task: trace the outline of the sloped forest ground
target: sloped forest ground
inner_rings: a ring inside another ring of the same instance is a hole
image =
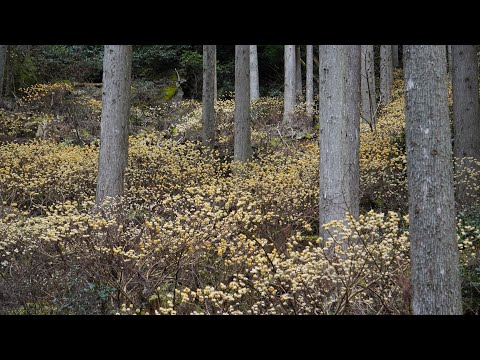
[[[206,150],[200,143],[201,104],[194,101],[165,101],[166,96],[147,84],[133,83],[130,147],[124,198],[118,203],[94,208],[102,90],[95,84],[54,83],[36,85],[25,90],[14,105],[0,109],[0,313],[8,314],[410,314],[408,218],[404,128],[405,124],[402,74],[396,71],[393,101],[381,110],[375,130],[365,123],[361,124],[361,217],[324,225],[331,235],[327,241],[335,246],[335,255],[325,253],[319,245],[318,222],[319,174],[318,121],[307,118],[303,104],[297,106],[295,127],[281,127],[283,105],[281,98],[263,98],[252,104],[254,159],[245,166],[242,176],[232,176],[234,101],[221,99],[215,106],[218,132],[214,150]],[[471,195],[468,203],[458,207],[458,237],[463,279],[464,308],[466,313],[478,313],[480,308],[480,213],[477,209],[479,174],[474,171],[467,174],[456,174],[456,180],[466,182]],[[350,244],[345,251],[340,245],[346,240]]]

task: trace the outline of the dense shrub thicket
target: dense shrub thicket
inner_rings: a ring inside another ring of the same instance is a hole
[[[252,104],[254,159],[240,172],[243,176],[232,176],[233,100],[219,101],[215,107],[218,129],[215,150],[205,149],[198,140],[201,117],[201,104],[193,100],[149,106],[140,101],[133,105],[125,196],[98,207],[93,204],[97,169],[99,112],[102,105],[98,98],[68,83],[54,83],[26,88],[15,111],[2,111],[0,134],[8,140],[0,143],[0,289],[0,313],[135,314],[403,314],[410,312],[409,255],[403,97],[401,74],[397,72],[392,102],[382,110],[375,130],[362,123],[360,156],[361,178],[361,217],[323,225],[329,233],[327,251],[318,245],[318,125],[306,116],[304,104],[297,105],[295,127],[281,127],[282,99],[275,97],[262,98]],[[457,229],[463,276],[464,301],[466,312],[478,313],[480,306],[478,284],[480,280],[479,263],[480,228],[479,213],[475,208],[479,173],[455,177],[469,183],[471,203],[459,212]],[[73,116],[83,110],[83,120]]]

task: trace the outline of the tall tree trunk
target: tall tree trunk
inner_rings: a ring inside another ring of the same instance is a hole
[[[358,216],[359,172],[358,166],[359,138],[359,124],[360,114],[359,110],[360,90],[360,45],[321,45],[320,50],[319,60],[320,98],[320,131],[319,135],[320,149],[320,197],[319,201],[320,225],[330,221],[344,219],[346,211]],[[321,229],[320,236],[325,235]]]
[[[250,158],[252,153],[251,142],[250,115],[250,45],[235,45],[235,122],[234,145],[234,161],[238,161],[242,162],[246,161]]]
[[[376,102],[376,90],[375,85],[374,62],[374,50],[373,45],[361,45],[361,95],[362,113],[362,117],[372,128],[375,124]]]
[[[454,144],[453,153],[456,158],[473,157],[480,161],[480,121],[479,104],[478,65],[477,50],[475,45],[452,45],[452,82],[453,104],[454,134]],[[457,200],[462,204],[467,204],[469,200],[468,190],[465,183],[466,177],[458,178],[457,189]],[[470,161],[466,160],[463,165],[466,168],[457,170],[466,170],[469,168],[479,168]]]
[[[132,45],[106,45],[104,50],[103,73],[103,85],[101,126],[100,147],[96,196],[96,203],[100,203],[107,197],[114,197],[123,195],[124,187],[124,175],[128,159],[128,121],[130,109],[130,94],[132,59]]]
[[[203,129],[202,138],[204,145],[211,145],[215,140],[215,113],[214,109],[215,95],[215,64],[216,60],[215,56],[215,52],[216,45],[203,45],[203,80],[202,103],[202,121]]]
[[[3,95],[4,83],[4,79],[6,67],[6,61],[7,45],[0,45],[0,99]]]
[[[462,314],[462,308],[455,215],[451,135],[448,108],[447,73],[445,45],[407,45],[405,49],[405,61],[406,137],[409,202],[409,228],[411,248],[412,304],[414,314]]]
[[[253,101],[260,97],[259,88],[259,81],[258,60],[257,45],[250,45],[250,100]]]
[[[452,65],[453,61],[452,56],[452,45],[446,45],[447,49],[448,66],[448,70],[449,82],[452,83]]]
[[[295,66],[296,72],[296,81],[295,79],[296,85],[296,96],[299,101],[301,101],[303,96],[303,92],[302,91],[303,87],[302,80],[301,59],[301,50],[299,45],[295,45],[295,54],[296,68]]]
[[[287,124],[292,122],[293,118],[296,99],[295,76],[296,76],[295,45],[285,45],[284,57],[285,77],[284,100],[284,106],[283,123]]]
[[[217,101],[218,99],[218,91],[217,86],[218,88],[217,81],[217,56],[216,45],[214,45],[214,101]]]
[[[314,67],[313,62],[313,45],[307,45],[306,48],[306,111],[309,118],[313,117],[314,102],[313,91],[313,81],[314,77],[313,76],[314,72],[313,67]]]
[[[393,73],[392,50],[392,45],[381,45],[380,52],[380,86],[381,104],[388,104],[391,100],[391,96],[393,81]]]
[[[399,56],[399,46],[397,45],[392,45],[392,64],[394,68],[398,68],[400,67]]]

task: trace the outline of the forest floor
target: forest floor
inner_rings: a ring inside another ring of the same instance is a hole
[[[281,126],[283,104],[281,98],[262,98],[252,104],[252,137],[255,158],[246,165],[241,177],[232,175],[234,101],[221,99],[215,106],[218,133],[214,150],[205,149],[200,143],[201,103],[191,100],[164,102],[162,92],[150,84],[134,83],[130,121],[129,161],[126,173],[125,196],[114,204],[108,202],[99,209],[94,207],[101,108],[101,89],[95,84],[73,84],[68,82],[36,85],[25,90],[14,106],[0,111],[0,313],[33,314],[410,314],[409,256],[403,84],[400,72],[396,72],[392,102],[380,110],[375,129],[362,122],[360,155],[361,217],[341,223],[335,222],[325,225],[336,255],[326,254],[320,245],[318,220],[319,176],[318,122],[307,117],[304,104],[297,105],[294,127]],[[472,189],[471,204],[458,210],[458,235],[463,281],[464,308],[466,313],[478,313],[480,308],[480,212]],[[479,174],[460,176],[473,189],[480,183]],[[349,245],[346,251],[341,248],[346,241]]]

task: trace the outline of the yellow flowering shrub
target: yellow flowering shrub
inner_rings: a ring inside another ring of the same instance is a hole
[[[403,85],[397,71],[393,101],[382,110],[374,131],[362,123],[360,137],[360,162],[362,213],[357,220],[349,216],[342,222],[334,221],[323,226],[329,234],[325,248],[321,247],[318,235],[319,149],[313,120],[306,118],[304,104],[297,106],[298,125],[286,127],[280,125],[283,103],[277,98],[260,99],[252,104],[253,142],[257,149],[251,162],[234,167],[225,149],[232,146],[234,101],[224,100],[216,102],[219,148],[213,150],[203,147],[196,138],[201,127],[201,104],[194,101],[139,108],[136,117],[155,127],[130,135],[124,198],[109,200],[100,206],[94,204],[97,170],[98,148],[96,144],[75,145],[43,139],[32,140],[25,143],[0,143],[0,308],[0,312],[159,314],[404,314],[410,311],[409,255],[405,150],[404,145]],[[463,215],[458,218],[457,230],[462,268],[479,266],[480,230],[476,222]],[[478,186],[478,173],[466,169],[468,176],[457,173],[457,180],[468,181],[469,196],[473,198]],[[74,99],[92,114],[99,114],[101,102],[80,94]],[[15,127],[22,129],[25,123],[19,122]]]

